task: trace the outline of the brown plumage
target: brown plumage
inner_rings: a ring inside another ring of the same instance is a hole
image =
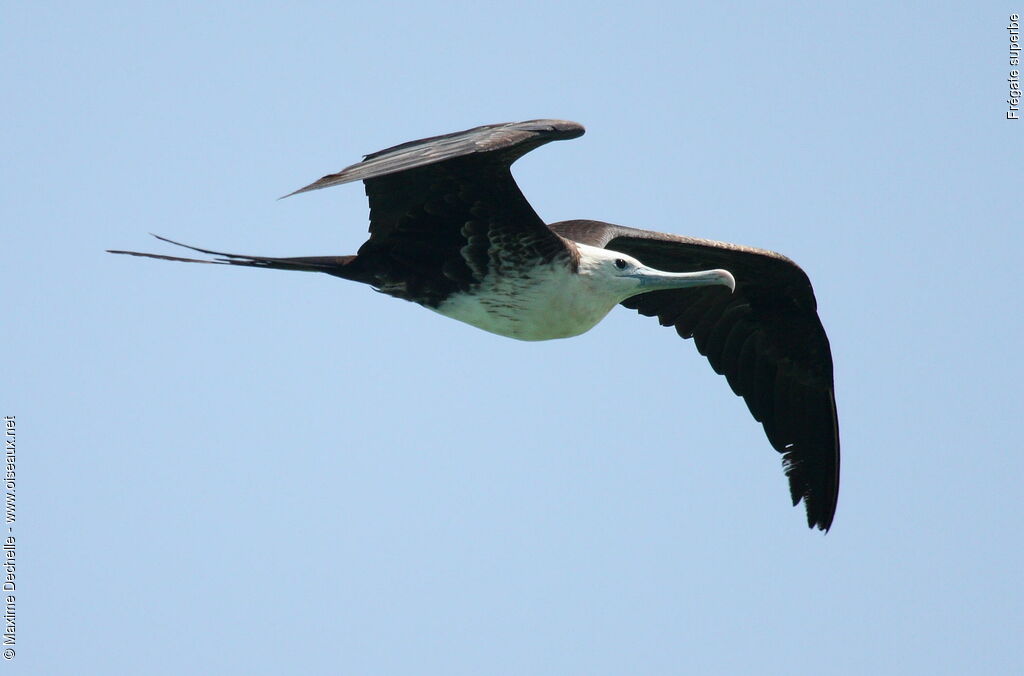
[[[540,294],[539,280],[550,273],[569,282],[596,269],[599,280],[605,263],[636,268],[608,280],[636,277],[645,283],[672,273],[690,273],[706,281],[686,281],[687,288],[620,293],[614,301],[675,328],[682,338],[693,338],[698,349],[746,402],[754,418],[762,423],[770,443],[782,456],[794,504],[804,500],[809,526],[827,530],[833,522],[839,486],[839,438],[829,343],[816,312],[816,300],[806,274],[789,259],[770,251],[583,220],[545,225],[521,193],[509,171],[513,161],[548,141],[578,137],[584,130],[579,124],[557,120],[534,121],[491,125],[402,144],[367,156],[362,162],[322,178],[291,195],[362,179],[370,203],[370,236],[355,255],[280,258],[231,254],[190,247],[215,259],[195,259],[119,250],[115,253],[179,261],[319,272],[372,285],[377,289],[503,335],[524,337],[476,316],[490,305],[474,305],[480,296],[497,293],[505,308],[527,305],[529,293]],[[734,293],[720,287],[730,272]],[[597,321],[608,310],[596,308]]]

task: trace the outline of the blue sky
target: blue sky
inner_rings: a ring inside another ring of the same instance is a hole
[[[487,674],[935,674],[1019,672],[1022,627],[1020,269],[1023,122],[1007,121],[1010,7],[999,3],[706,3],[332,3],[7,3],[1,29],[4,64],[3,323],[0,413],[18,418],[17,651],[4,673]],[[181,265],[109,256],[106,247],[169,251],[147,232],[228,251],[273,255],[351,254],[364,239],[367,213],[361,186],[345,186],[280,201],[275,198],[388,145],[486,123],[538,117],[575,119],[589,128],[583,138],[545,147],[515,165],[519,184],[544,219],[588,218],[775,249],[801,263],[812,279],[832,345],[844,456],[839,511],[829,535],[812,532],[789,502],[779,459],[742,403],[688,342],[623,308],[582,338],[535,345],[502,339],[330,276]]]

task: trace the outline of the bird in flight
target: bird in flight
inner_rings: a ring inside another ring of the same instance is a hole
[[[353,256],[269,257],[218,252],[160,239],[211,257],[203,259],[118,250],[112,253],[186,262],[319,272],[369,285],[386,294],[411,301],[441,314],[503,336],[530,341],[566,338],[587,332],[620,303],[688,337],[745,402],[775,450],[781,454],[794,506],[803,500],[810,528],[830,529],[838,497],[840,448],[830,345],[816,311],[816,300],[807,275],[788,258],[773,252],[733,244],[642,230],[593,220],[574,220],[544,224],[511,177],[511,165],[526,153],[550,141],[575,138],[585,133],[582,125],[559,119],[488,125],[405,143],[365,156],[363,161],[320,179],[290,195],[362,180],[370,204],[369,238]]]

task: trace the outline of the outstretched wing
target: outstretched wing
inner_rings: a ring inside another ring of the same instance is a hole
[[[771,445],[782,454],[794,505],[803,499],[810,526],[828,530],[834,517],[839,487],[840,448],[830,345],[816,310],[816,301],[807,275],[790,260],[774,252],[706,240],[664,234],[591,221],[571,221],[550,226],[568,239],[626,253],[655,268],[676,273],[723,267],[736,278],[736,290],[731,294],[721,286],[651,292],[630,298],[621,304],[648,316],[656,316],[663,326],[673,326],[682,338],[693,338],[699,352],[707,357],[716,372],[725,375],[734,392],[744,398],[754,418],[762,423]]]
[[[519,190],[511,174],[510,165],[525,153],[550,141],[577,137],[584,133],[582,125],[553,119],[490,125],[402,144],[367,156],[364,161],[327,176],[291,194],[304,192],[362,179],[370,205],[370,239],[359,249],[359,258],[377,277],[370,282],[388,293],[433,306],[453,292],[469,290],[497,266],[530,260],[549,261],[559,256],[572,256],[568,244],[545,225]]]
[[[360,180],[368,180],[440,163],[457,158],[490,154],[489,163],[507,168],[517,159],[532,150],[551,141],[580,137],[585,131],[582,125],[571,121],[541,119],[529,121],[486,125],[462,131],[403,143],[365,156],[362,162],[352,165],[337,173],[328,175],[284,197]]]

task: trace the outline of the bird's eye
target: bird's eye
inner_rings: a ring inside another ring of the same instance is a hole
[[[627,262],[623,259],[619,258],[615,260],[615,266],[619,269],[625,269],[627,266]]]

